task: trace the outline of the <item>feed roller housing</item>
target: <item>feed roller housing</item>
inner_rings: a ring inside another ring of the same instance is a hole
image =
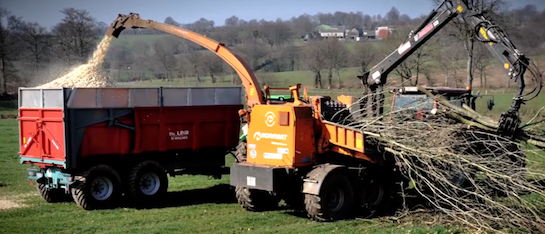
[[[83,166],[83,160],[95,157],[137,156],[141,154],[154,154],[158,157],[184,157],[193,152],[211,150],[218,152],[226,151],[237,145],[240,123],[237,111],[242,108],[243,89],[236,87],[215,87],[211,88],[191,87],[159,87],[155,88],[52,88],[48,89],[32,88],[19,88],[20,163],[30,163],[45,167],[54,166],[66,169],[76,169]]]

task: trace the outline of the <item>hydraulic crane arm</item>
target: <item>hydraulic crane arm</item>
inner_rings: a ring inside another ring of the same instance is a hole
[[[237,55],[233,53],[221,43],[207,37],[188,30],[171,25],[149,20],[145,20],[135,13],[131,13],[127,15],[120,14],[114,22],[110,26],[106,33],[106,34],[117,38],[125,28],[138,28],[153,29],[174,35],[183,38],[187,39],[213,52],[221,58],[235,70],[241,79],[246,92],[246,96],[248,107],[250,108],[257,104],[264,104],[265,102],[263,93],[260,88],[258,81],[253,72],[243,60]]]
[[[541,74],[534,73],[533,70],[535,88],[530,92],[523,95],[525,87],[524,75],[527,69],[531,65],[529,59],[516,48],[509,38],[506,32],[498,26],[494,25],[482,15],[482,13],[474,10],[472,5],[468,4],[468,0],[444,0],[422,23],[416,30],[411,32],[403,43],[392,53],[362,76],[359,77],[364,85],[372,91],[372,104],[373,115],[377,116],[383,114],[383,86],[387,81],[387,76],[391,72],[409,56],[423,45],[434,35],[450,22],[454,19],[459,19],[476,31],[475,35],[477,40],[486,44],[489,51],[501,62],[505,72],[509,77],[518,83],[518,89],[511,106],[509,110],[501,115],[499,125],[499,131],[513,134],[518,128],[521,122],[518,112],[521,106],[525,101],[524,97],[533,94],[533,98],[537,96],[541,90],[542,84]]]

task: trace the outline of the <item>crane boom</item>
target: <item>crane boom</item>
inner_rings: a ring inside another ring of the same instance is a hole
[[[361,81],[371,92],[371,106],[373,115],[376,116],[382,115],[384,102],[383,85],[386,84],[388,75],[409,56],[423,45],[433,36],[445,26],[454,19],[458,18],[470,27],[475,30],[475,36],[477,40],[486,44],[487,48],[501,63],[507,76],[517,82],[518,86],[518,90],[508,111],[501,114],[498,131],[513,134],[518,128],[521,121],[518,112],[525,100],[524,96],[534,95],[532,98],[538,95],[542,87],[542,83],[541,74],[534,74],[537,78],[535,84],[537,87],[527,94],[523,94],[525,87],[524,75],[530,63],[529,59],[514,46],[507,34],[501,27],[494,25],[484,17],[482,13],[474,10],[467,0],[444,0],[415,30],[411,32],[403,43],[393,52],[363,75],[359,77]]]
[[[110,26],[105,35],[113,36],[117,38],[125,28],[137,28],[152,29],[164,32],[176,36],[187,39],[213,52],[221,58],[235,70],[239,76],[245,89],[247,102],[249,109],[255,105],[265,103],[263,92],[261,90],[258,81],[253,72],[244,61],[244,60],[225,47],[224,44],[218,42],[203,35],[198,34],[189,30],[171,25],[150,20],[145,20],[135,13],[131,13],[128,15],[119,14],[115,21]]]

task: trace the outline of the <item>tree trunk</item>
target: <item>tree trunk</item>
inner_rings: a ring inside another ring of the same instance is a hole
[[[319,79],[318,77],[319,71],[315,72],[315,74],[314,85],[316,89],[319,87]]]
[[[333,77],[332,72],[333,74],[331,67],[328,71],[328,89],[331,89],[332,85],[332,79]]]
[[[336,69],[338,80],[338,89],[341,89],[342,87],[342,83],[340,75],[340,69]]]
[[[319,69],[316,73],[316,78],[317,88],[321,89],[323,88],[321,78],[321,72]]]
[[[295,59],[291,59],[291,71],[295,71]]]
[[[215,79],[214,74],[210,74],[212,83],[216,83],[216,77]]]
[[[0,63],[2,75],[2,94],[6,95],[7,93],[7,76],[6,61],[5,56],[6,55],[2,54],[0,60],[1,58]]]
[[[472,87],[473,81],[473,55],[474,43],[474,39],[473,37],[469,37],[465,44],[465,45],[467,52],[467,69],[466,67],[467,75],[467,85],[471,91]]]
[[[482,71],[480,71],[480,84],[481,88],[485,88],[484,85],[483,81],[484,75]]]

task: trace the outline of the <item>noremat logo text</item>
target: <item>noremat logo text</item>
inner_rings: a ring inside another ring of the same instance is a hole
[[[256,132],[255,132],[253,136],[256,141],[258,141],[263,138],[264,139],[285,140],[287,139],[287,134],[266,133]]]

